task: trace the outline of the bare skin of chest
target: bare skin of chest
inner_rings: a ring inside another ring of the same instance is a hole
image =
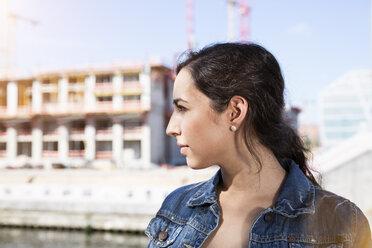
[[[266,207],[262,206],[271,204],[259,204],[256,202],[251,202],[250,206],[243,204],[239,201],[230,201],[224,203],[222,199],[220,202],[221,211],[220,214],[220,220],[219,225],[215,231],[210,235],[204,243],[202,247],[205,248],[220,248],[226,247],[239,248],[248,246],[249,238],[249,233],[252,225],[255,220],[258,216]]]

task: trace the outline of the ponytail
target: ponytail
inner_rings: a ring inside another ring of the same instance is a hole
[[[313,174],[309,168],[307,163],[308,157],[311,153],[309,149],[305,147],[303,141],[295,131],[287,124],[284,124],[282,131],[282,146],[279,147],[279,149],[272,148],[273,151],[277,158],[289,158],[293,160],[297,164],[301,170],[310,181],[315,185],[320,187],[320,184],[316,180]]]

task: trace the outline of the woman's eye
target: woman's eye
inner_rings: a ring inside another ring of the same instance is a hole
[[[183,112],[187,110],[186,108],[180,105],[176,105],[176,109],[181,112]]]

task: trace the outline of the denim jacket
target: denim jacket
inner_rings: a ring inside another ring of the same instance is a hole
[[[370,227],[366,218],[359,208],[353,203],[346,199],[313,185],[294,162],[290,160],[284,160],[280,162],[288,173],[281,192],[274,206],[263,210],[253,224],[249,233],[249,247],[265,248],[272,247],[372,247]],[[219,221],[219,207],[217,199],[217,187],[221,174],[220,170],[208,181],[182,187],[175,190],[166,198],[157,214],[150,222],[145,232],[150,239],[149,248],[158,247],[180,247],[184,248],[191,247],[201,247],[206,238],[217,228]]]

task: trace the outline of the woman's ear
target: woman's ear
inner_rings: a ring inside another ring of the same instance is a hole
[[[229,125],[232,125],[238,128],[241,126],[247,114],[248,108],[248,103],[245,98],[242,97],[238,95],[234,95],[230,100],[228,107],[228,117]]]

